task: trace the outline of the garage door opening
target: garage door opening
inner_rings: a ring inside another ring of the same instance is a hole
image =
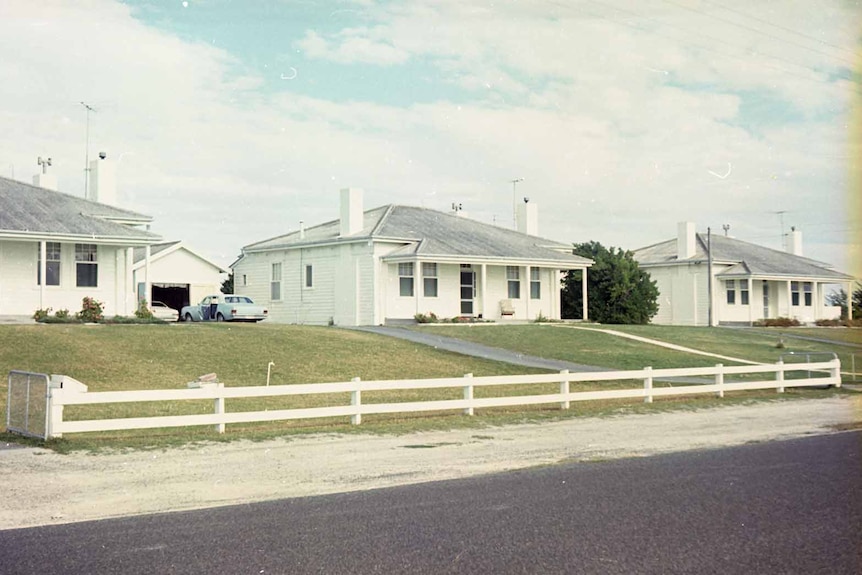
[[[190,284],[178,284],[154,283],[151,287],[151,295],[150,302],[161,302],[179,312],[183,306],[190,305]],[[139,284],[139,294],[144,291],[143,284]]]

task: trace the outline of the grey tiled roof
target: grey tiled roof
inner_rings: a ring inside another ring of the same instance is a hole
[[[171,241],[173,242],[168,242],[150,245],[150,253],[151,257],[156,255],[163,251],[180,243],[180,241]],[[145,248],[141,247],[136,247],[133,251],[133,261],[136,263],[145,259]]]
[[[592,260],[571,254],[572,245],[525,234],[458,216],[424,208],[395,205],[386,205],[364,212],[363,229],[349,238],[390,239],[403,241],[405,246],[385,257],[394,258],[401,256],[429,258],[461,257],[468,258],[525,260],[577,266],[591,265]],[[300,238],[299,231],[246,246],[245,252],[293,247],[337,240],[340,232],[340,222],[336,220],[304,230],[304,238]]]
[[[710,238],[713,262],[732,265],[717,276],[779,276],[843,280],[853,279],[849,275],[833,270],[830,264],[728,237],[717,235]],[[708,257],[707,250],[707,239],[705,234],[696,234],[696,254],[686,260],[677,260],[677,239],[673,239],[633,251],[634,257],[639,264],[646,267],[665,264],[673,264],[679,261],[706,261]]]
[[[156,241],[160,239],[159,235],[110,220],[114,219],[145,224],[151,221],[151,217],[135,212],[93,202],[67,194],[0,177],[0,233],[23,234],[40,234],[78,236],[95,240],[102,239],[147,241]]]

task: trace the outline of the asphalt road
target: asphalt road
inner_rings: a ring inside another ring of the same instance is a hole
[[[232,574],[321,573],[800,573],[859,574],[862,570],[862,431],[713,450],[595,463],[568,464],[477,478],[345,494],[95,522],[0,531],[0,572],[5,574],[98,573],[228,573]]]

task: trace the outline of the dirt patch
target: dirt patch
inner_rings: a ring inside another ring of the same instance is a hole
[[[402,436],[314,435],[256,443],[238,442],[166,450],[94,455],[82,454],[62,455],[36,448],[0,450],[0,475],[5,489],[0,515],[0,529],[5,529],[324,494],[464,477],[569,461],[592,461],[735,445],[857,428],[862,420],[862,395],[818,400],[786,401],[700,410],[577,419],[548,423],[473,430],[426,432]]]

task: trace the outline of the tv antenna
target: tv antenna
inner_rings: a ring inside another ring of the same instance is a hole
[[[729,230],[731,226],[728,224],[723,224],[722,227],[723,228],[725,237],[729,236],[728,235]]]
[[[788,212],[784,210],[773,212],[779,216],[781,232],[781,245],[782,251],[786,249],[785,243],[784,222],[784,214]]]
[[[96,112],[96,109],[82,101],[80,103],[86,110],[86,128],[85,151],[84,186],[84,197],[87,199],[88,195],[89,165],[89,136],[90,112]]]

